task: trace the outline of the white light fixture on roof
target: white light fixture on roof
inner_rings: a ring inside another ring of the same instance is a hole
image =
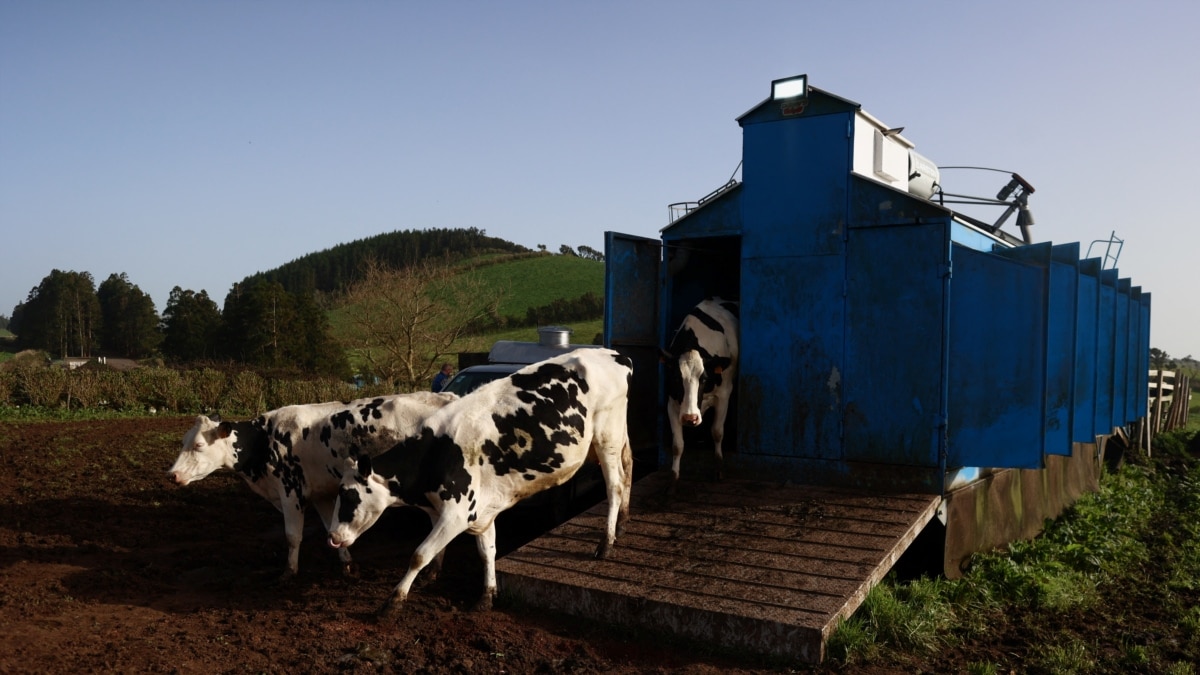
[[[808,92],[807,81],[807,75],[799,75],[791,77],[774,80],[772,83],[772,95],[771,99],[774,101],[797,98],[806,96]]]

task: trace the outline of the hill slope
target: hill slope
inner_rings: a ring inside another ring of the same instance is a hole
[[[246,277],[242,284],[261,279],[278,282],[290,293],[328,293],[342,290],[361,278],[364,262],[371,258],[390,268],[401,268],[426,259],[439,258],[455,261],[476,257],[488,253],[528,253],[530,249],[499,238],[487,236],[485,230],[471,229],[442,229],[394,231],[338,245],[322,251],[311,253],[284,264],[277,268]]]

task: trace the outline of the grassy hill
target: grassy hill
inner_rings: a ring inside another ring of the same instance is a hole
[[[476,271],[487,284],[507,289],[507,295],[499,310],[502,316],[523,316],[528,308],[543,306],[557,299],[571,299],[579,297],[588,292],[603,297],[605,263],[572,256],[547,254],[479,267]]]
[[[539,254],[514,258],[506,255],[478,257],[461,263],[463,269],[478,275],[487,285],[505,289],[505,295],[500,308],[500,315],[508,317],[524,317],[528,309],[544,306],[558,299],[575,299],[589,292],[599,297],[604,295],[604,263],[568,255]],[[458,351],[487,351],[496,340],[537,341],[537,326],[507,328],[471,337],[458,346]],[[558,323],[573,329],[572,342],[590,344],[597,333],[602,332],[602,317],[590,320]],[[355,306],[335,306],[329,313],[332,332],[336,336],[344,335],[344,329]]]

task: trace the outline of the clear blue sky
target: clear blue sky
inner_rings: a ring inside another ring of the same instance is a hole
[[[1115,233],[1125,241],[1118,268],[1153,295],[1152,343],[1175,356],[1200,355],[1200,232],[1194,210],[1200,137],[1194,130],[1200,77],[1200,2],[822,2],[409,2],[1,0],[0,10],[0,314],[7,315],[53,269],[91,272],[97,283],[124,271],[163,310],[172,286],[206,291],[221,305],[233,282],[309,253],[392,230],[473,227],[532,248],[587,245],[602,250],[605,229],[654,237],[667,222],[667,203],[696,199],[727,181],[741,158],[741,132],[734,119],[766,98],[771,79],[808,72],[812,85],[860,103],[939,165],[981,165],[1019,172],[1034,184],[1035,239],[1087,244]],[[994,195],[1005,177],[946,171],[942,181],[946,191]]]

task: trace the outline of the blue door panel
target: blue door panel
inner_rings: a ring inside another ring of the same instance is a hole
[[[1100,293],[1100,276],[1102,261],[1098,258],[1081,260],[1079,264],[1076,347],[1076,359],[1078,364],[1075,375],[1075,403],[1073,431],[1073,442],[1090,443],[1095,441],[1097,424],[1096,417],[1096,395],[1098,364],[1097,346]]]
[[[946,290],[949,272],[947,222],[917,225],[853,229],[848,236],[846,284],[847,290],[844,425],[847,459],[931,467],[939,466],[946,411],[943,376],[945,370]]]
[[[1045,338],[1045,314],[1047,299],[1046,271],[1038,266],[954,245],[952,250],[953,270],[950,287],[948,407],[947,468],[968,466],[989,467],[1041,468],[1043,464],[1043,400],[1046,379]]]

